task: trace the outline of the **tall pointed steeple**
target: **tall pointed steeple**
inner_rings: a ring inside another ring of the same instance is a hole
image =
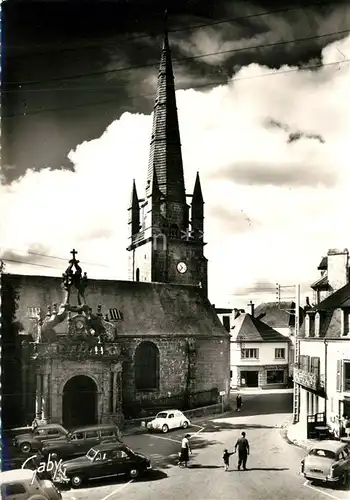
[[[197,172],[195,184],[191,204],[191,222],[192,230],[196,238],[203,239],[204,217],[204,203],[200,181],[199,172]]]
[[[167,18],[165,21],[165,28],[158,79],[154,108],[152,134],[151,138],[147,180],[146,195],[148,198],[152,193],[153,170],[157,173],[157,178],[160,191],[167,201],[185,203],[186,199],[180,137],[175,92],[174,78],[172,64],[171,54],[168,37],[167,24]]]
[[[129,223],[131,226],[131,235],[137,234],[140,228],[140,215],[139,202],[136,187],[135,178],[133,181],[133,185],[132,190],[129,211]]]

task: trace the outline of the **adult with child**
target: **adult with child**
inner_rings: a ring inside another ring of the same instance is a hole
[[[246,470],[246,466],[247,458],[250,452],[249,442],[248,441],[246,437],[246,432],[241,432],[242,437],[238,439],[235,445],[235,451],[236,451],[238,447],[238,470],[240,470],[241,466],[243,466],[243,470]]]

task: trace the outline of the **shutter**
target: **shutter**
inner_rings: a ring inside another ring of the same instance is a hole
[[[342,360],[337,360],[337,375],[336,388],[337,392],[341,392],[342,390]]]

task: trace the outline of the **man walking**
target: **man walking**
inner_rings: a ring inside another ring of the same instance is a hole
[[[238,395],[237,393],[236,402],[236,411],[241,411],[242,403],[242,398],[239,393]]]
[[[247,433],[243,432],[241,433],[242,437],[237,440],[235,447],[235,451],[236,451],[238,446],[238,470],[240,470],[242,464],[244,470],[246,470],[247,455],[248,456],[250,451],[249,444],[248,440],[245,438],[246,434]]]

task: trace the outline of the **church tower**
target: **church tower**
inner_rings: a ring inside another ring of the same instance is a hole
[[[200,286],[207,296],[207,260],[204,255],[204,204],[199,176],[197,172],[193,195],[186,195],[184,177],[172,62],[167,30],[164,36],[153,115],[153,121],[146,186],[144,199],[139,199],[134,180],[129,211],[130,239],[129,253],[129,279],[135,281],[160,282]],[[186,197],[191,198],[191,206],[187,205]]]

